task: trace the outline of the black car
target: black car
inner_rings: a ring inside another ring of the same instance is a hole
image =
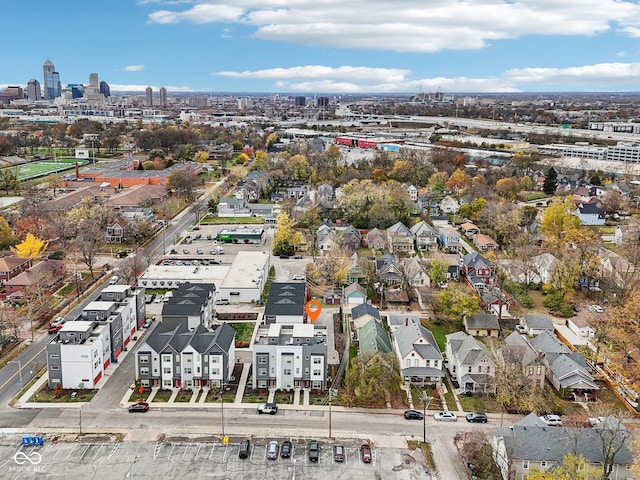
[[[250,444],[250,440],[246,439],[243,439],[241,443],[239,449],[239,453],[238,457],[243,459],[248,458],[251,448]]]
[[[475,423],[487,423],[488,419],[487,415],[485,413],[479,412],[474,412],[466,415],[466,419],[468,422]]]
[[[144,412],[148,411],[149,407],[148,403],[144,402],[139,402],[134,404],[133,404],[128,407],[129,412],[133,413],[134,412]]]
[[[292,443],[289,441],[285,441],[282,443],[281,450],[281,457],[284,458],[290,458],[292,451]]]
[[[404,418],[408,420],[422,420],[423,418],[423,414],[415,410],[406,410],[404,413]]]

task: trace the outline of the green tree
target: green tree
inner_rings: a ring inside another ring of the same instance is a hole
[[[470,219],[472,221],[476,221],[478,218],[481,211],[483,210],[487,203],[487,199],[479,197],[481,198],[476,198],[464,204],[460,207],[459,214],[464,218]]]
[[[5,190],[7,195],[9,194],[10,190],[16,190],[19,186],[18,170],[14,167],[0,169],[0,189]]]
[[[391,353],[378,353],[371,355],[359,356],[353,359],[346,376],[345,382],[349,403],[365,406],[376,405],[384,405],[386,398],[400,391],[401,381],[397,356]]]
[[[446,322],[454,324],[460,324],[464,316],[477,314],[481,311],[479,298],[460,285],[449,284],[448,287],[432,295],[431,306],[437,319]]]
[[[446,275],[449,268],[449,264],[442,259],[434,258],[431,263],[431,267],[429,271],[429,276],[432,286],[441,286],[445,284],[446,280]]]
[[[543,186],[543,190],[545,194],[549,195],[553,195],[557,188],[557,174],[556,170],[552,167],[550,167],[544,180]]]
[[[177,170],[170,174],[167,180],[167,187],[170,189],[175,190],[178,195],[184,198],[189,199],[193,197],[194,191],[197,186],[202,184],[202,180],[190,169],[180,169],[182,170]]]
[[[154,160],[157,158],[159,158],[163,160],[165,159],[165,154],[164,150],[160,149],[152,149],[149,154],[149,160]]]
[[[8,223],[4,217],[0,217],[0,249],[6,249],[14,245],[16,241],[13,235],[13,233]]]
[[[290,217],[287,213],[283,212],[278,215],[276,219],[276,229],[274,234],[273,249],[273,255],[292,255],[294,252],[295,220]]]

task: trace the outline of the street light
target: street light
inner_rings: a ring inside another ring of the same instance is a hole
[[[222,434],[223,438],[225,437],[224,426],[224,403],[223,399],[224,389],[224,377],[221,382],[220,398],[221,400],[221,416]]]
[[[18,365],[19,381],[20,388],[22,388],[23,384],[22,375],[22,371],[21,362],[18,360],[14,360],[16,361],[9,361],[6,363],[15,363]]]

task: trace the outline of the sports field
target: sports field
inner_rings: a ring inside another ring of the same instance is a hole
[[[18,176],[19,180],[25,180],[48,175],[54,173],[72,169],[75,167],[75,162],[78,162],[80,166],[86,165],[89,161],[85,160],[81,160],[73,158],[60,158],[55,161],[51,159],[50,160],[40,161],[23,164],[18,166]]]

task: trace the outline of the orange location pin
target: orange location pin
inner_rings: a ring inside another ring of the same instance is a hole
[[[305,310],[309,318],[311,319],[312,323],[315,323],[320,314],[322,310],[321,303],[317,300],[313,299],[308,301],[305,306]]]

